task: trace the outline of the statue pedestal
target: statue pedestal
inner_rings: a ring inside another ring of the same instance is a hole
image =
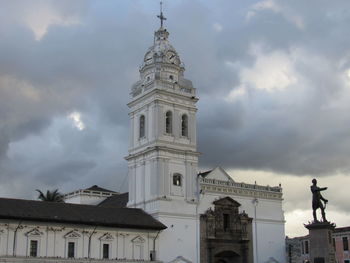
[[[335,223],[323,222],[315,222],[307,225],[303,225],[309,230],[309,239],[310,245],[309,247],[310,263],[335,263],[335,252],[333,244],[332,235],[335,227]]]

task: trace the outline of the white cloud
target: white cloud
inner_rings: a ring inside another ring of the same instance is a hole
[[[23,80],[16,79],[14,76],[4,75],[0,77],[0,94],[5,97],[5,93],[6,94],[8,98],[10,95],[13,97],[17,96],[22,98],[28,101],[34,102],[38,102],[39,101],[41,96],[39,91],[31,84]],[[12,95],[13,93],[16,95]]]
[[[248,21],[254,17],[255,15],[256,17],[257,12],[264,10],[271,10],[277,13],[280,12],[280,9],[278,5],[272,0],[264,0],[253,5],[246,15],[246,21]]]
[[[80,113],[75,111],[68,115],[68,118],[72,120],[75,127],[79,130],[83,130],[85,129],[85,125],[83,121],[81,119],[81,115]]]
[[[246,21],[248,21],[249,22],[252,18],[256,16],[258,12],[269,10],[275,13],[278,13],[284,16],[286,20],[290,22],[300,29],[304,29],[304,22],[301,16],[297,14],[288,8],[287,8],[276,3],[276,1],[272,0],[263,0],[253,5],[246,15]]]
[[[253,53],[255,53],[256,59],[255,64],[251,67],[245,67],[241,69],[239,74],[240,76],[241,85],[246,88],[251,88],[259,90],[264,90],[268,92],[282,91],[286,89],[290,86],[296,83],[298,79],[297,74],[294,68],[294,64],[295,60],[292,55],[286,53],[281,51],[274,51],[270,53],[263,53],[260,48],[253,48]]]
[[[42,4],[35,7],[37,8],[28,8],[22,15],[22,19],[25,24],[33,31],[36,40],[39,41],[43,38],[48,31],[49,27],[53,25],[67,26],[79,24],[81,23],[78,17],[73,15],[71,16],[63,15],[56,9],[51,6],[49,2],[45,3],[46,2],[41,2]]]
[[[232,89],[229,94],[228,97],[225,98],[226,100],[231,102],[236,100],[237,99],[238,99],[246,94],[246,91],[244,87],[240,87],[238,88]]]
[[[280,7],[276,4],[274,0],[263,0],[265,1],[261,1],[253,5],[253,9],[256,10],[267,10],[265,9],[271,10],[275,12],[279,12],[280,11]]]
[[[217,22],[213,24],[213,30],[216,32],[222,32],[223,28],[223,27],[219,22],[218,24]]]

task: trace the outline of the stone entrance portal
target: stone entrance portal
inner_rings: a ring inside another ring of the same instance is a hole
[[[200,254],[201,263],[253,263],[252,230],[252,219],[245,212],[239,213],[239,203],[229,197],[225,197],[213,202],[214,206],[214,211],[210,208],[200,218]]]
[[[240,255],[232,251],[222,251],[224,252],[217,253],[214,257],[215,261],[213,262],[218,263],[236,263],[241,262],[241,260]]]

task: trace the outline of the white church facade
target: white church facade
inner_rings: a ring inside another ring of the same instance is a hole
[[[129,192],[122,194],[94,186],[90,188],[76,191],[65,195],[65,203],[53,203],[36,201],[0,198],[0,262],[65,262],[78,260],[92,262],[102,260],[130,262],[144,261],[210,263],[236,262],[249,263],[284,262],[285,256],[284,216],[282,206],[282,188],[241,183],[237,182],[220,167],[202,173],[198,173],[198,158],[196,132],[196,103],[198,99],[191,81],[183,77],[185,69],[178,54],[169,41],[169,33],[163,26],[163,16],[161,12],[161,28],[155,32],[153,45],[147,51],[140,69],[140,79],[131,87],[129,107],[130,127],[130,139],[129,152],[126,158],[128,165]]]

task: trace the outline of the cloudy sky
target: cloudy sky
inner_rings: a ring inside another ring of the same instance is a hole
[[[330,187],[324,196],[329,199],[328,217],[339,226],[350,225],[350,205],[347,194],[350,183],[350,57],[350,0],[292,0],[169,0],[164,3],[167,28],[170,32],[170,39],[186,65],[186,77],[193,81],[200,99],[198,103],[198,148],[203,154],[200,160],[200,169],[205,170],[219,165],[228,170],[235,180],[268,185],[283,184],[286,233],[291,236],[306,234],[301,224],[311,220],[309,184],[313,177],[318,178],[320,185]],[[156,16],[159,6],[158,0],[0,0],[0,197],[36,198],[35,189],[60,189],[62,193],[96,184],[119,191],[127,190],[127,166],[123,157],[127,155],[128,122],[127,109],[130,87],[138,78],[138,68],[145,52],[153,40],[153,33],[159,26]]]

